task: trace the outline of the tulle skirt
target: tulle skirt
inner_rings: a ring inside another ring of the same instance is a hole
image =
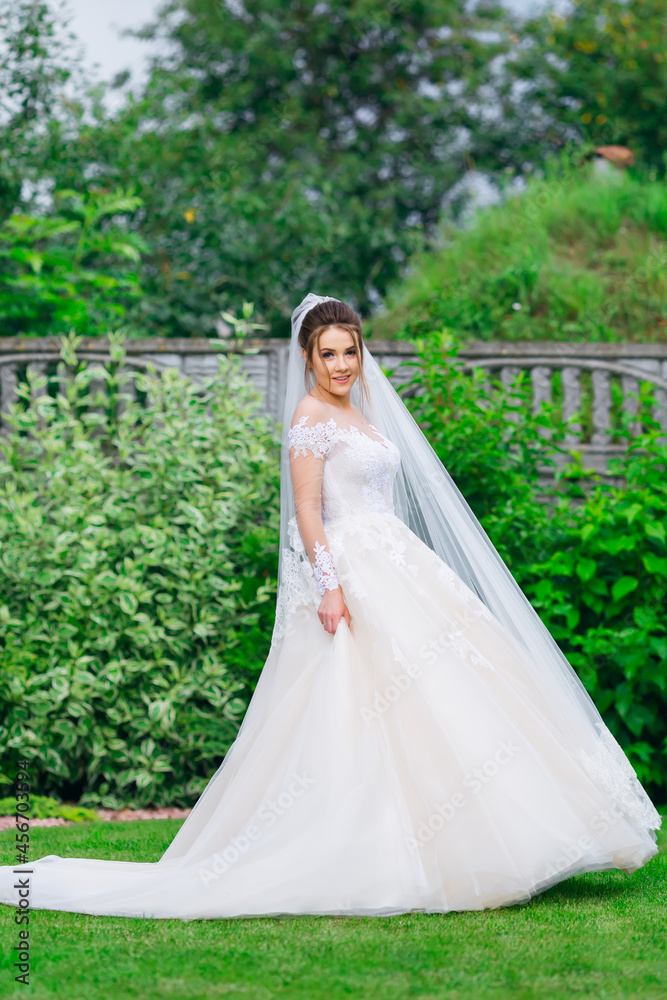
[[[0,901],[17,906],[20,885],[29,885],[31,907],[110,915],[184,919],[289,914],[389,915],[412,911],[435,912],[481,909],[521,902],[561,880],[581,872],[617,868],[630,873],[654,857],[660,818],[610,732],[578,711],[573,693],[540,684],[540,663],[532,663],[520,640],[503,627],[453,572],[398,519],[386,515],[366,530],[364,546],[345,525],[327,525],[327,535],[351,615],[351,627],[342,620],[334,637],[324,631],[317,614],[317,599],[291,610],[281,636],[276,638],[236,741],[162,858],[154,864],[48,856],[27,865],[28,875],[0,867]]]

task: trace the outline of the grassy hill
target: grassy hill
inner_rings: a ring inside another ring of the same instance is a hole
[[[503,204],[478,210],[471,226],[463,231],[450,225],[442,230],[442,249],[412,259],[409,276],[393,289],[385,303],[387,312],[367,320],[366,333],[377,338],[410,338],[445,325],[464,340],[667,341],[667,184],[662,181],[641,179],[615,170],[603,174],[590,164],[559,176],[532,180],[524,192],[509,198]]]

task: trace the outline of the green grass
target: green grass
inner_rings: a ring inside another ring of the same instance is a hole
[[[562,883],[524,905],[477,912],[373,918],[334,918],[316,917],[194,921],[127,919],[35,910],[30,921],[31,984],[28,989],[14,983],[10,955],[15,939],[14,910],[1,906],[0,996],[33,998],[177,1000],[220,997],[250,1000],[341,1000],[349,998],[481,1000],[571,1000],[575,997],[609,1000],[663,1000],[667,995],[667,949],[665,941],[665,902],[667,898],[667,836],[662,831],[660,855],[630,877],[618,872],[590,873]],[[138,823],[79,824],[68,828],[36,828],[30,833],[33,858],[49,853],[143,861],[156,860],[174,836],[181,821],[150,821]],[[1,862],[11,863],[12,830],[0,835]]]
[[[647,180],[616,172],[604,178],[587,167],[558,171],[553,167],[551,177],[531,181],[525,191],[500,205],[478,210],[469,229],[445,228],[442,232],[444,249],[413,258],[409,275],[392,289],[385,302],[387,312],[366,322],[366,333],[376,338],[413,337],[445,326],[464,340],[666,341],[667,331],[667,184],[663,181]]]

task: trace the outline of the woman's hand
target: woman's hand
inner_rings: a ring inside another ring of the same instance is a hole
[[[337,628],[341,618],[345,618],[349,629],[350,625],[350,614],[344,600],[342,588],[339,586],[334,590],[326,590],[318,609],[318,613],[320,620],[326,631],[335,634]]]

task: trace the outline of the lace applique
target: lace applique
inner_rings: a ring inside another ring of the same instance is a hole
[[[405,569],[415,577],[418,573],[418,566],[406,563],[405,552],[407,547],[405,542],[392,535],[389,540],[390,547],[389,556],[391,560],[397,567]]]
[[[306,414],[300,417],[297,423],[288,430],[288,444],[289,448],[295,447],[295,457],[310,450],[318,457],[325,457],[334,444],[351,436],[360,438],[380,446],[386,451],[390,450],[389,444],[372,424],[368,426],[377,433],[382,440],[373,439],[354,425],[346,428],[338,425],[333,417],[326,422],[320,421],[313,425],[305,425],[310,416]]]
[[[442,560],[435,554],[439,563],[438,572],[438,578],[442,581],[452,586],[458,595],[466,604],[473,615],[478,618],[483,618],[486,620],[497,624],[497,620],[490,610],[451,568],[449,565]]]
[[[353,458],[363,464],[367,482],[362,487],[362,496],[367,505],[378,512],[393,512],[393,504],[387,503],[387,489],[388,475],[393,479],[399,463],[398,456],[392,454],[382,442],[373,440],[366,435],[360,434],[361,440],[352,439],[350,450]],[[378,434],[377,429],[370,425]],[[381,451],[377,451],[379,444]],[[388,470],[388,458],[390,463]]]
[[[620,811],[646,827],[656,829],[661,826],[661,818],[639,781],[633,768],[622,749],[604,723],[597,721],[596,726],[600,732],[599,748],[594,754],[590,755],[582,751],[581,755],[585,769],[594,782],[608,795]]]
[[[311,426],[305,426],[305,422],[309,419],[309,415],[303,415],[295,425],[288,430],[288,448],[295,448],[295,457],[301,454],[306,455],[310,450],[318,458],[324,458],[334,442],[330,433],[327,437],[327,426],[321,422]],[[329,424],[334,424],[333,417]]]
[[[332,556],[325,546],[317,541],[315,543],[315,562],[313,567],[313,571],[319,587],[321,595],[324,595],[325,590],[334,590],[338,588],[339,584]]]
[[[285,547],[282,551],[282,581],[278,591],[274,629],[272,635],[271,646],[286,635],[292,619],[299,608],[319,607],[320,598],[310,562],[305,555],[305,550],[301,544],[301,554]]]
[[[310,606],[317,609],[324,591],[316,580],[316,571],[307,556],[298,528],[295,516],[288,523],[288,535],[291,548],[282,549],[282,575],[276,603],[276,614],[271,644],[276,643],[286,635],[290,621],[299,609]],[[335,571],[332,561],[331,567],[335,577]]]
[[[356,551],[361,553],[371,550],[386,549],[393,564],[404,573],[414,577],[418,574],[418,567],[407,563],[405,557],[406,544],[401,538],[399,532],[406,529],[404,523],[394,515],[388,516],[376,511],[369,512],[363,511],[349,516],[344,522],[337,522],[333,525],[326,525],[329,550],[340,553],[353,537]]]
[[[361,495],[366,504],[373,509],[393,513],[393,504],[387,495],[389,486],[393,480],[400,463],[400,455],[396,446],[383,437],[373,424],[368,425],[382,440],[374,439],[354,425],[347,428],[340,427],[333,418],[326,422],[321,421],[311,426],[306,426],[309,415],[303,415],[288,433],[288,445],[290,449],[294,448],[294,457],[311,452],[318,458],[323,459],[329,455],[334,445],[340,442],[346,442],[346,454],[363,466],[366,480],[361,489]]]
[[[288,536],[291,549],[297,553],[305,555],[305,549],[298,527],[296,516],[293,516],[288,523]]]
[[[454,650],[461,659],[466,660],[476,666],[481,666],[495,673],[495,667],[491,661],[481,653],[481,652],[463,632],[458,626],[452,626],[450,630],[442,636],[447,644]]]
[[[327,532],[328,546],[329,550],[334,558],[339,564],[339,569],[336,570],[340,584],[343,586],[345,596],[352,595],[356,597],[365,598],[369,596],[368,591],[361,582],[357,573],[350,565],[345,573],[340,571],[340,558],[344,557],[345,549],[345,533],[334,530]]]
[[[390,635],[390,641],[394,658],[401,666],[408,677],[418,677],[422,671],[423,667],[421,663],[413,664],[407,659],[394,635]]]

